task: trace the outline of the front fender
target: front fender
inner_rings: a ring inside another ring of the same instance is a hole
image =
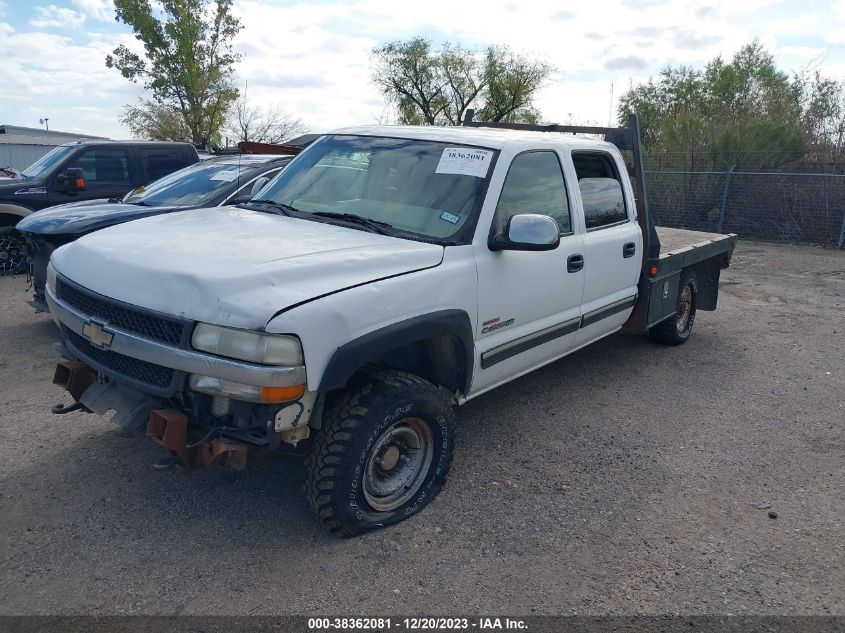
[[[32,214],[35,211],[23,205],[8,203],[0,203],[0,216],[4,215],[13,216],[20,218],[24,218]]]
[[[322,377],[319,389],[321,394],[342,386],[363,366],[392,350],[437,336],[453,336],[458,339],[463,347],[463,358],[465,362],[463,392],[467,391],[470,383],[474,365],[472,325],[469,316],[464,310],[443,310],[407,319],[376,330],[349,342],[338,348],[332,356]]]

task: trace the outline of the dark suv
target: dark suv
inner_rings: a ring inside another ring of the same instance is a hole
[[[58,146],[13,178],[0,178],[0,274],[20,272],[24,267],[21,238],[14,230],[14,226],[23,218],[38,210],[59,204],[84,200],[118,198],[137,187],[151,182],[179,169],[200,161],[196,150],[190,143],[130,141],[83,141]]]

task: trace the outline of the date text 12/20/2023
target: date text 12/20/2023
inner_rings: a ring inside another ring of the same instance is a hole
[[[430,631],[465,630],[511,630],[528,631],[528,625],[524,620],[498,617],[483,617],[473,618],[453,617],[426,617],[392,618],[379,617],[369,618],[365,617],[343,618],[318,618],[308,618],[308,630],[313,632],[326,631],[386,631],[395,630]]]

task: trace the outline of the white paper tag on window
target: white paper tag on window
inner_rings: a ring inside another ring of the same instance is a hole
[[[216,173],[209,177],[209,180],[214,181],[223,181],[230,182],[235,180],[238,178],[239,172],[234,170],[223,170]]]
[[[444,149],[435,173],[465,175],[486,178],[493,151],[460,147],[452,148],[448,147]]]

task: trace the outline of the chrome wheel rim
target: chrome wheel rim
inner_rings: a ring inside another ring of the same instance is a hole
[[[362,492],[367,503],[376,511],[385,512],[395,510],[409,501],[419,490],[426,478],[431,466],[433,457],[433,439],[430,427],[420,418],[410,417],[399,420],[390,426],[377,440],[369,453],[363,478]]]
[[[680,333],[684,332],[688,325],[690,320],[692,303],[692,291],[689,285],[684,287],[679,298],[677,310],[678,314],[678,317],[676,321],[677,331]]]

